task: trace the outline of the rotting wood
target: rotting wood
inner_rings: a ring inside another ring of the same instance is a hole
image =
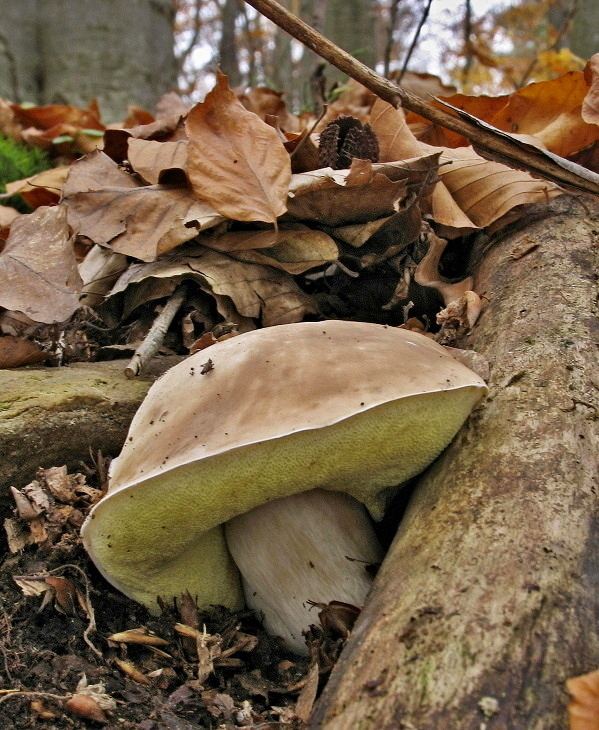
[[[546,152],[513,137],[443,102],[445,108],[452,109],[453,113],[446,111],[407,91],[374,71],[337,46],[274,0],[244,0],[251,6],[310,49],[384,100],[396,107],[400,106],[442,126],[466,137],[480,155],[503,163],[516,169],[526,170],[533,174],[579,191],[599,195],[599,174],[551,153]]]
[[[599,668],[599,539],[597,401],[597,317],[596,291],[598,206],[587,214],[575,201],[564,197],[548,206],[536,206],[526,226],[506,232],[483,256],[476,274],[476,287],[489,301],[466,344],[489,359],[491,394],[450,447],[420,481],[371,594],[314,713],[310,730],[385,730],[415,727],[419,730],[497,730],[566,728],[566,678]],[[509,253],[529,235],[540,245],[518,261]]]

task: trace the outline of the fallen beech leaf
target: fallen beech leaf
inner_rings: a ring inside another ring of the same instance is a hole
[[[567,689],[572,696],[572,700],[568,706],[569,724],[570,730],[599,730],[599,669],[595,671],[566,680]]]
[[[263,249],[231,251],[230,255],[240,261],[251,263],[269,265],[294,275],[298,275],[308,270],[336,260],[339,254],[337,246],[331,237],[322,231],[314,230],[285,232],[281,239],[276,245]]]
[[[161,185],[143,186],[102,152],[95,152],[74,164],[65,185],[64,198],[70,223],[79,233],[95,243],[110,247],[115,252],[132,256],[144,261],[151,261],[161,254],[195,237],[201,230],[215,225],[223,219],[216,211],[207,204],[194,199],[186,187]]]
[[[310,269],[332,261],[338,258],[338,249],[332,238],[324,232],[299,225],[290,230],[280,228],[276,231],[243,231],[228,232],[216,237],[205,236],[201,240],[202,244],[212,249],[226,253],[241,261],[270,265],[296,275]]]
[[[185,125],[189,140],[187,173],[195,196],[210,203],[219,213],[234,220],[275,222],[286,210],[286,203],[291,173],[290,159],[276,131],[252,112],[247,111],[229,88],[226,76],[217,71],[217,84],[202,103],[198,104],[189,112]]]
[[[8,335],[0,337],[0,369],[7,368],[15,368],[26,364],[30,364],[44,361],[51,357],[51,354],[43,351],[31,340],[15,336]]]
[[[450,165],[443,166],[439,171],[442,182],[460,208],[476,226],[485,227],[501,219],[518,206],[544,202],[564,192],[550,182],[534,178],[527,172],[512,169],[500,163],[486,160],[478,155],[472,148],[445,149],[441,157],[441,161],[451,161]],[[435,218],[438,223],[444,222]]]
[[[69,105],[56,105],[37,106],[25,108],[16,104],[10,105],[16,118],[25,125],[31,125],[39,129],[47,129],[62,124],[67,124],[84,129],[104,130],[104,126],[99,120],[100,115],[97,102],[93,100],[87,109],[83,109]]]
[[[163,142],[131,138],[128,143],[128,159],[133,169],[149,184],[156,184],[161,182],[165,172],[176,170],[183,175],[186,168],[187,158],[187,141],[183,140]]]
[[[0,305],[10,310],[18,310],[37,322],[49,323],[66,321],[78,308],[81,283],[73,248],[73,236],[67,223],[65,206],[49,207],[45,206],[28,215],[24,215],[14,221],[5,249],[0,255]]]
[[[47,170],[25,179],[11,182],[6,184],[6,191],[10,194],[20,194],[31,207],[35,208],[45,205],[55,205],[60,199],[63,186],[70,170],[70,166],[64,166]]]
[[[584,70],[584,76],[589,88],[583,102],[581,113],[582,119],[589,124],[599,124],[599,53],[595,53],[589,60]]]
[[[438,173],[441,180],[435,187],[431,200],[431,212],[434,220],[447,235],[465,232],[494,223],[518,206],[544,201],[562,193],[560,189],[551,183],[533,178],[529,173],[512,169],[500,163],[486,160],[469,147],[449,148],[434,147],[417,141],[407,126],[402,111],[379,99],[373,105],[371,124],[379,139],[381,161],[401,158],[403,154],[441,153]]]
[[[390,215],[399,210],[400,201],[406,194],[406,180],[391,180],[387,175],[377,172],[369,161],[354,160],[349,170],[334,170],[327,168],[292,176],[288,206],[289,214],[300,220],[310,220],[326,226],[338,226],[364,222]]]
[[[154,299],[159,280],[167,279],[169,289],[173,290],[182,276],[192,279],[206,292],[214,296],[219,313],[228,321],[236,322],[242,332],[245,322],[238,317],[259,319],[263,326],[301,321],[307,313],[317,313],[314,304],[309,296],[303,293],[291,276],[272,267],[240,262],[227,255],[199,246],[190,246],[183,252],[173,252],[153,262],[145,264],[132,264],[117,282],[110,295],[114,296],[124,292],[133,284],[142,287],[145,296],[135,296],[137,305],[142,304],[146,296]],[[235,309],[225,306],[227,301],[232,302]]]

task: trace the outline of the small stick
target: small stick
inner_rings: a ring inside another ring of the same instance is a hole
[[[599,174],[554,154],[541,151],[533,146],[524,143],[480,120],[439,100],[447,108],[453,109],[453,113],[437,107],[402,88],[374,71],[337,46],[274,0],[244,0],[285,31],[323,58],[396,108],[400,106],[450,130],[467,137],[479,154],[488,159],[496,160],[515,169],[523,169],[533,174],[580,191],[599,195]]]
[[[181,283],[174,291],[160,313],[156,318],[151,328],[143,342],[136,350],[131,360],[125,370],[125,375],[129,378],[139,376],[148,362],[158,351],[164,340],[166,333],[176,314],[184,302],[187,294],[186,283]]]

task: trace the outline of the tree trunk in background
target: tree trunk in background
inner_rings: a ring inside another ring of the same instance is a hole
[[[528,225],[504,234],[485,254],[476,271],[476,288],[489,302],[464,345],[486,356],[491,366],[490,395],[447,450],[420,481],[365,608],[315,710],[311,728],[321,730],[398,730],[406,727],[421,730],[562,730],[567,728],[565,679],[599,668],[599,505],[597,499],[597,351],[598,332],[596,291],[598,204],[585,200],[589,213],[569,197],[527,214]]]
[[[586,60],[599,51],[599,3],[595,0],[578,0],[576,9],[570,34],[570,50],[577,55]]]
[[[236,41],[236,22],[239,11],[239,7],[238,0],[226,0],[222,10],[222,23],[221,34],[219,44],[219,62],[220,70],[228,76],[229,85],[232,87],[238,86],[242,80],[242,76],[239,65]]]
[[[157,99],[176,85],[175,72],[172,5],[169,0],[54,0],[0,0],[0,12],[3,20],[0,38],[0,94],[15,102],[28,101],[39,104],[66,103],[85,108],[94,97],[99,100],[104,122],[120,120],[126,116],[128,105],[133,104],[152,110]]]

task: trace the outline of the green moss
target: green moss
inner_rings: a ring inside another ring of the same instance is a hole
[[[6,192],[6,183],[26,178],[36,174],[51,167],[50,161],[44,151],[40,149],[20,144],[6,137],[0,135],[0,193]],[[11,206],[22,212],[31,212],[30,208],[20,195],[14,195],[7,198],[0,198],[0,204]]]

